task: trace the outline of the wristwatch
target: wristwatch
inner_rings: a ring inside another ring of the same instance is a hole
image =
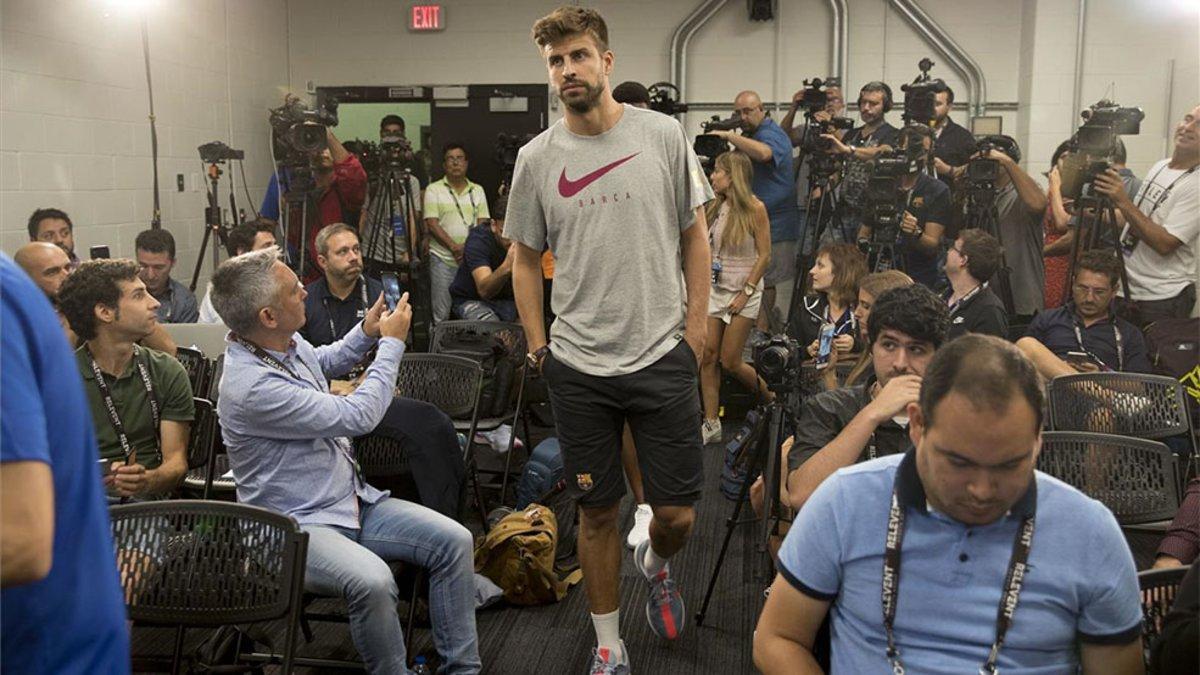
[[[550,351],[548,343],[531,353],[527,353],[526,360],[527,367],[531,370],[540,373],[542,364],[545,357]]]
[[[741,291],[748,297],[753,297],[758,291],[757,287],[753,284],[747,283]]]

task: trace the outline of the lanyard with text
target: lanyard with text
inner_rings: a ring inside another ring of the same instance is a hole
[[[131,460],[134,451],[118,413],[110,390],[102,372],[88,348],[88,353],[92,370],[109,416],[110,422],[116,433],[127,463]],[[161,414],[159,406],[146,365],[140,358],[140,348],[134,344],[133,359],[147,393],[151,409],[152,423],[154,427],[158,446],[155,451],[161,456],[161,434],[160,430]]]
[[[1112,327],[1118,360],[1117,371],[1124,372],[1124,360],[1122,336],[1114,320]],[[1077,321],[1073,326],[1080,350],[1090,355],[1097,361],[1100,366],[1107,368],[1109,367],[1092,352],[1085,347],[1081,330]]]
[[[1160,206],[1164,203],[1171,192],[1179,182],[1197,170],[1198,166],[1193,166],[1177,177],[1160,193],[1151,206],[1150,211],[1145,215],[1150,219]],[[1141,210],[1142,205],[1159,174],[1170,164],[1165,164],[1147,180],[1135,205],[1136,209]],[[1121,242],[1127,251],[1132,250],[1139,239],[1128,223],[1125,227],[1125,232]]]
[[[887,656],[892,666],[894,675],[901,675],[905,673],[895,642],[894,627],[897,608],[900,576],[901,552],[905,523],[905,512],[894,489],[891,502],[885,545],[882,585],[883,619],[887,642]],[[1013,549],[1005,579],[1004,590],[999,603],[996,624],[996,636],[986,661],[979,671],[981,675],[998,673],[997,660],[1015,612],[1025,573],[1034,531],[1034,516],[1028,515],[1023,518],[1013,545]]]
[[[468,181],[467,192],[470,200],[472,212],[472,219],[468,221],[465,217],[453,186],[447,181],[446,183],[447,189],[451,196],[462,221],[468,227],[474,226],[477,218],[477,207],[474,197],[472,186]]]
[[[281,371],[300,381],[306,381],[285,364],[258,345],[235,334],[231,337],[236,341],[269,366]],[[339,437],[334,439],[335,444],[350,463],[359,482],[365,483],[365,479],[360,466],[350,449],[348,440],[344,444],[345,439]],[[303,359],[298,359],[314,377],[319,386],[320,380]]]
[[[364,318],[370,306],[367,293],[367,285],[364,277],[360,276],[359,278],[361,305],[361,309],[356,312],[356,316],[360,319]],[[332,313],[329,308],[328,302],[328,298],[322,298],[322,303],[327,315],[329,325],[331,340],[335,342],[339,339],[338,333],[334,323]]]
[[[958,300],[950,305],[948,309],[950,316],[953,317],[966,303],[970,299],[983,290],[987,285],[986,281],[985,283],[978,285]]]

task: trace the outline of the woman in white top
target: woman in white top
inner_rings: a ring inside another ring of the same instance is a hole
[[[755,390],[765,398],[771,395],[752,367],[743,361],[742,354],[747,337],[758,315],[763,287],[762,278],[770,261],[771,249],[769,222],[765,205],[751,193],[752,167],[749,157],[739,150],[718,155],[710,180],[717,197],[706,205],[706,212],[712,256],[712,280],[708,313],[707,338],[700,371],[704,414],[703,433],[705,443],[720,441],[721,427],[718,417],[720,378],[720,367],[729,372],[746,387]]]

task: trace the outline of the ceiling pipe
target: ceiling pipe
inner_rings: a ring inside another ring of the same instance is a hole
[[[704,0],[685,18],[675,30],[672,36],[669,53],[672,81],[678,89],[679,100],[683,102],[687,101],[686,93],[687,83],[687,49],[691,38],[712,16],[726,4],[728,0]]]
[[[949,35],[946,31],[912,0],[889,0],[889,5],[898,11],[910,26],[922,36],[926,43],[948,60],[950,66],[966,81],[969,90],[968,101],[968,109],[971,116],[984,115],[987,105],[985,79],[981,68]]]
[[[847,80],[848,56],[848,12],[846,0],[829,0],[832,14],[831,45],[830,61],[831,65],[829,75],[836,77],[841,85],[844,92],[849,84]]]

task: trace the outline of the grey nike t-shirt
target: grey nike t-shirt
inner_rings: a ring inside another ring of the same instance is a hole
[[[681,232],[693,224],[694,210],[714,196],[679,122],[667,115],[626,105],[616,126],[594,137],[573,134],[561,120],[521,148],[517,159],[505,225],[505,236],[536,250],[550,248],[556,260],[551,305],[557,318],[551,328],[551,349],[555,357],[576,370],[596,376],[615,376],[637,371],[659,360],[679,342],[685,323],[685,295],[680,242]]]

